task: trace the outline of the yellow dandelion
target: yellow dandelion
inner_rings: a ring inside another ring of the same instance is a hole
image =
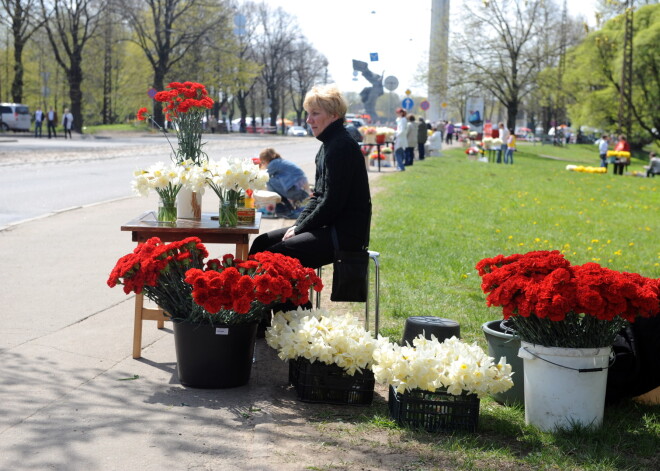
[[[630,242],[629,245],[630,246],[634,246],[634,242]]]
[[[597,243],[600,241],[597,239],[592,239],[591,242],[592,244]]]

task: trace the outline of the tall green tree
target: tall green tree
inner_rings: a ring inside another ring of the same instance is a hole
[[[223,1],[209,2],[203,0],[119,0],[124,17],[134,32],[134,40],[144,52],[153,70],[153,88],[164,91],[166,79],[172,67],[186,58],[202,39],[218,23],[218,16],[223,13]],[[163,126],[164,117],[160,106],[155,106],[153,111],[154,121]]]
[[[463,27],[457,35],[451,60],[456,62],[470,70],[469,83],[483,87],[499,100],[507,109],[507,128],[514,128],[517,115],[524,98],[533,90],[535,82],[543,57],[538,47],[539,39],[543,37],[548,27],[546,11],[558,8],[550,0],[486,0],[466,2]]]
[[[583,43],[569,52],[567,60],[567,84],[572,94],[574,103],[569,108],[572,117],[584,123],[610,131],[616,128],[620,92],[624,25],[624,18],[621,14],[605,23],[602,29],[589,34]],[[643,6],[634,13],[632,98],[629,104],[633,119],[632,136],[628,136],[632,145],[638,147],[654,140],[660,143],[660,47],[660,4]]]
[[[54,0],[50,2],[40,0],[43,15],[46,19],[45,25],[49,41],[56,59],[67,76],[71,111],[74,120],[73,129],[77,132],[82,132],[83,126],[83,115],[82,110],[83,100],[82,85],[84,76],[83,61],[83,52],[86,45],[93,36],[99,24],[98,20],[100,12],[98,2],[91,0]]]
[[[11,92],[13,102],[20,104],[23,100],[24,72],[23,53],[26,44],[37,30],[44,24],[38,13],[37,0],[0,0],[0,4],[7,15],[1,17],[2,21],[11,29],[14,48],[14,75],[12,83]]]

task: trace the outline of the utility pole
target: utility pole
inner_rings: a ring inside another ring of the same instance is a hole
[[[623,50],[623,59],[619,101],[618,124],[618,132],[623,133],[630,139],[631,128],[632,124],[631,108],[632,98],[632,76],[633,48],[633,6],[634,0],[625,0],[625,26]]]
[[[567,2],[564,0],[563,5],[562,16],[560,30],[560,37],[559,58],[557,84],[557,97],[556,104],[557,110],[555,114],[555,120],[558,122],[566,119],[565,107],[565,103],[563,89],[563,76],[565,72],[567,33]]]

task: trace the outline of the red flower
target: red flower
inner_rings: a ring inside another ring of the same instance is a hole
[[[137,120],[142,121],[143,121],[148,118],[145,116],[148,112],[148,111],[146,107],[143,107],[139,109],[137,115]]]

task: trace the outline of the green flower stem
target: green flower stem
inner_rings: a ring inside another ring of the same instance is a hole
[[[188,159],[192,160],[195,165],[200,165],[203,161],[207,160],[207,156],[202,150],[202,121],[203,113],[199,111],[188,111],[187,113],[183,113],[173,120],[176,127],[178,142],[178,149],[175,154],[177,163],[179,164]]]
[[[561,321],[554,321],[547,319],[541,319],[533,315],[528,317],[516,316],[511,317],[511,322],[519,338],[527,342],[544,346],[566,348],[601,348],[611,346],[617,334],[626,324],[625,320],[618,318],[611,320],[601,320],[592,316],[571,312]]]
[[[168,183],[167,187],[161,188],[155,188],[161,200],[161,204],[158,209],[157,219],[158,221],[174,223],[176,222],[177,218],[176,197],[182,186],[182,184],[172,185],[172,183]]]

